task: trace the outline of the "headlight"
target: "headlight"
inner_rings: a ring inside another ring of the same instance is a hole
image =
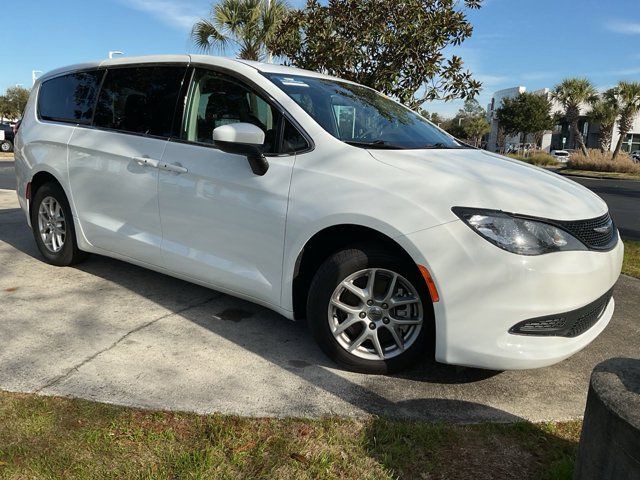
[[[577,250],[587,250],[586,246],[566,231],[561,229],[542,220],[516,216],[499,211],[454,207],[452,211],[477,233],[495,245],[510,252],[523,255],[539,255],[558,251]]]

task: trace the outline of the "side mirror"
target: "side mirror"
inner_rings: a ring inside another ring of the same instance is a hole
[[[258,127],[249,123],[235,123],[218,127],[213,130],[213,137],[214,145],[224,152],[246,156],[254,174],[262,176],[267,172],[269,165],[267,160],[262,153],[265,136],[264,132]]]

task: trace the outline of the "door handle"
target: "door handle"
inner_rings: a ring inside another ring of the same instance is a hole
[[[188,171],[188,169],[179,165],[166,163],[159,164],[159,168],[168,171],[180,174],[189,172]]]
[[[160,163],[156,160],[146,157],[133,157],[133,160],[137,163],[142,166],[148,165],[154,168],[158,168]]]

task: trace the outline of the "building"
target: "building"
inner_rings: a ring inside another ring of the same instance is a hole
[[[532,134],[523,140],[520,135],[508,136],[502,139],[496,112],[505,98],[512,98],[527,91],[525,86],[514,87],[495,92],[487,109],[487,120],[491,127],[487,143],[487,149],[496,152],[502,152],[511,148],[517,148],[523,144],[534,144],[538,143]],[[574,136],[564,118],[552,131],[545,132],[539,140],[541,149],[548,152],[555,149],[578,149]],[[599,124],[591,122],[587,116],[589,109],[588,105],[582,105],[578,127],[584,137],[587,148],[598,148],[599,132]],[[622,150],[627,152],[640,150],[640,115],[635,120],[631,131],[626,137],[622,146]],[[611,150],[615,148],[620,136],[617,124],[613,132]],[[552,100],[552,113],[563,113],[563,108],[556,102]],[[531,92],[536,94],[545,95],[550,99],[550,92],[549,88],[545,88]]]

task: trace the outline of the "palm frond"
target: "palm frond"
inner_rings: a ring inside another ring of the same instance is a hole
[[[224,34],[219,31],[213,23],[205,19],[202,19],[195,24],[192,29],[191,34],[192,41],[193,41],[197,48],[204,52],[209,52],[214,48],[224,49],[227,44],[229,39]]]
[[[257,60],[263,58],[266,51],[266,42],[273,37],[280,23],[289,10],[285,0],[271,0],[269,7],[264,0],[221,0],[213,6],[210,18],[200,20],[194,25],[191,35],[193,42],[200,49],[207,52],[216,46],[223,50],[232,41],[238,45],[238,57]]]

